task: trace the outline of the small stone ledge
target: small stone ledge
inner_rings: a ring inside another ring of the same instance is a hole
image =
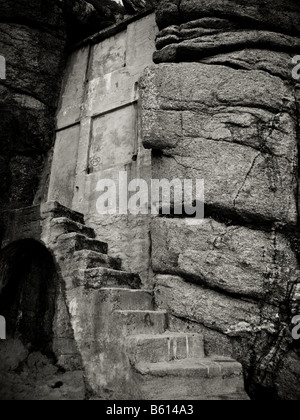
[[[68,208],[55,201],[52,201],[41,204],[40,209],[41,216],[42,218],[46,218],[50,217],[55,218],[65,217],[72,220],[73,221],[79,223],[84,224],[84,215]]]

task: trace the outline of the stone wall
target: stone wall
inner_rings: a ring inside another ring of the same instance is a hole
[[[0,79],[0,111],[1,115],[0,128],[0,174],[1,178],[0,195],[0,210],[20,208],[45,201],[48,187],[53,145],[55,137],[55,118],[64,71],[67,52],[66,48],[82,39],[124,19],[127,11],[113,0],[93,0],[89,2],[82,0],[71,1],[67,0],[31,0],[26,2],[22,0],[7,0],[0,4],[0,55],[6,58],[6,80]],[[145,7],[151,7],[151,3],[145,2]]]
[[[208,353],[229,354],[240,361],[244,367],[248,392],[252,398],[299,399],[299,344],[291,338],[292,315],[300,313],[299,301],[295,301],[299,287],[298,194],[299,86],[292,77],[292,57],[300,51],[299,25],[300,9],[296,2],[250,1],[163,0],[158,4],[157,21],[160,31],[153,60],[158,64],[146,70],[141,83],[143,142],[145,147],[152,149],[152,178],[205,179],[205,221],[197,226],[188,226],[182,218],[154,218],[151,229],[153,270],[156,274],[156,300],[159,307],[168,309],[173,316],[172,329],[204,332]]]
[[[84,399],[86,395],[82,359],[75,340],[65,290],[65,282],[66,274],[64,270],[68,256],[74,257],[74,250],[66,241],[62,244],[60,239],[63,235],[56,223],[60,216],[77,218],[77,215],[54,202],[41,205],[8,211],[3,215],[4,221],[3,241],[0,251],[0,311],[6,318],[6,340],[0,341],[0,400],[57,399]]]
[[[153,64],[152,57],[155,47],[155,39],[157,32],[154,13],[146,12],[119,25],[102,33],[79,46],[68,58],[57,117],[57,128],[48,199],[58,201],[62,204],[85,214],[86,222],[95,229],[99,238],[109,243],[109,255],[122,259],[123,269],[140,274],[145,286],[151,284],[149,219],[146,215],[98,214],[96,205],[101,193],[97,188],[98,182],[104,179],[115,181],[119,189],[119,172],[127,172],[128,180],[126,187],[132,179],[141,178],[149,181],[151,174],[151,153],[142,146],[138,99],[139,100],[138,81],[146,66]]]

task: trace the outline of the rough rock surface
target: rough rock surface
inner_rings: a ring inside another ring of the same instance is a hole
[[[247,220],[258,219],[295,225],[297,221],[297,212],[296,208],[298,155],[297,146],[297,119],[295,91],[280,78],[259,70],[238,70],[229,68],[224,65],[214,65],[195,63],[182,63],[178,64],[166,64],[147,70],[147,75],[142,85],[144,106],[143,123],[145,146],[157,150],[157,156],[153,162],[153,171],[158,178],[205,179],[205,203],[229,213],[234,213]]]
[[[159,65],[146,73],[142,84],[144,144],[153,150],[153,172],[156,177],[204,178],[206,182],[206,211],[212,219],[192,229],[178,220],[154,220],[153,225],[153,264],[157,274],[156,303],[172,313],[172,327],[179,330],[188,329],[205,332],[208,351],[232,355],[243,363],[250,395],[257,399],[299,399],[299,343],[291,339],[291,316],[300,313],[298,269],[298,191],[299,86],[291,77],[291,58],[300,52],[300,5],[293,0],[284,2],[267,0],[160,0],[156,17],[161,31],[157,39],[157,51],[154,58]],[[39,180],[53,142],[54,119],[63,71],[67,34],[71,43],[122,19],[124,11],[112,1],[91,1],[59,2],[55,0],[33,0],[28,3],[9,0],[0,4],[0,54],[5,56],[7,63],[7,81],[0,80],[0,147],[0,208],[18,208],[43,199],[46,189],[47,175],[38,191]],[[63,380],[60,372],[42,354],[29,354],[20,343],[11,343],[16,359],[5,359],[5,371],[0,379],[6,383],[7,398],[62,398],[82,398],[82,373],[68,372]],[[126,0],[126,12],[135,13],[138,7],[134,0]],[[66,394],[61,383],[67,382]],[[29,384],[29,389],[23,390],[24,383]]]
[[[1,115],[0,128],[0,173],[2,182],[0,188],[0,209],[19,208],[31,205],[35,198],[35,203],[45,200],[51,163],[51,150],[54,139],[55,116],[64,70],[66,55],[66,47],[120,21],[129,13],[119,2],[112,0],[73,0],[33,0],[29,2],[8,0],[0,3],[0,55],[6,58],[6,80],[0,79],[0,111]],[[153,6],[152,0],[145,0],[140,7],[148,8]]]
[[[182,276],[194,283],[232,295],[264,302],[278,307],[287,300],[294,286],[297,267],[297,260],[286,238],[275,230],[270,232],[266,232],[241,226],[227,226],[212,219],[205,219],[200,226],[189,226],[181,219],[155,218],[152,224],[153,266],[154,272]]]
[[[54,0],[32,0],[28,2],[8,0],[0,3],[0,55],[6,58],[6,80],[0,79],[0,173],[1,177],[0,194],[0,211],[25,207],[41,201],[45,201],[51,160],[51,150],[54,141],[55,117],[64,70],[67,46],[118,21],[120,13],[122,19],[125,12],[124,8],[115,2],[110,0],[85,2],[80,0],[74,2]],[[82,377],[81,365],[76,355],[73,359],[69,355],[74,352],[74,341],[68,320],[66,305],[60,290],[57,300],[57,310],[54,321],[59,327],[54,344],[58,365],[67,369],[65,374],[49,360],[41,354],[37,355],[38,362],[32,362],[32,354],[25,354],[12,343],[12,347],[3,350],[3,342],[1,342],[1,365],[5,352],[24,358],[16,360],[13,368],[7,366],[7,359],[1,370],[1,399],[83,399],[85,395],[85,388]],[[2,240],[2,230],[7,222],[0,212],[0,244]],[[32,236],[34,232],[28,231],[27,235]]]
[[[54,116],[61,82],[65,37],[64,24],[60,10],[54,0],[44,1],[35,0],[26,5],[20,1],[1,2],[0,9],[0,53],[6,58],[6,80],[0,80],[0,108],[1,112],[0,133],[1,154],[0,159],[0,171],[2,175],[0,202],[1,207],[7,207],[16,208],[32,204],[47,153],[53,143]]]
[[[293,315],[300,313],[299,296],[298,174],[299,110],[299,84],[292,77],[292,58],[300,52],[300,5],[292,0],[283,3],[278,1],[262,0],[161,0],[157,8],[157,22],[160,28],[153,60],[158,64],[146,70],[141,85],[143,138],[145,147],[153,149],[152,178],[205,179],[205,220],[194,227],[177,217],[153,219],[151,230],[153,269],[157,274],[156,301],[159,307],[167,309],[172,314],[170,328],[176,331],[190,331],[205,334],[207,353],[231,355],[244,365],[247,391],[253,399],[299,399],[299,343],[291,337]]]
[[[55,116],[60,90],[66,55],[66,45],[82,39],[116,22],[124,17],[125,9],[113,0],[92,0],[88,2],[81,0],[73,2],[66,0],[62,2],[55,0],[32,0],[28,2],[8,0],[0,3],[0,54],[6,58],[6,80],[0,80],[0,110],[1,114],[0,131],[0,171],[1,177],[0,208],[19,208],[31,205],[37,192],[36,202],[43,200],[47,189],[47,179],[51,154],[47,157],[54,140]],[[39,185],[39,178],[42,178],[41,187]]]
[[[156,299],[159,308],[168,310],[173,317],[169,327],[174,330],[203,333],[207,342],[206,351],[210,354],[222,354],[234,357],[243,364],[247,388],[245,388],[253,399],[271,399],[299,400],[299,347],[296,342],[291,339],[291,331],[289,327],[285,310],[277,317],[278,309],[274,306],[270,306],[239,297],[232,297],[226,294],[204,287],[194,285],[180,277],[167,275],[158,275],[155,289]]]
[[[252,0],[248,1],[242,0],[184,0],[180,1],[176,0],[160,0],[157,12],[157,20],[160,28],[164,28],[168,26],[173,25],[190,22],[204,17],[221,18],[231,19],[240,24],[242,28],[246,27],[271,29],[283,33],[300,33],[300,6],[295,0],[287,0],[284,4],[279,0]]]
[[[137,13],[144,10],[153,8],[158,2],[158,0],[122,0],[123,3],[126,10],[129,14],[132,14]]]
[[[38,352],[31,352],[17,339],[1,342],[0,349],[0,400],[83,400],[85,397],[85,389],[82,371],[65,372],[58,369],[50,359]]]

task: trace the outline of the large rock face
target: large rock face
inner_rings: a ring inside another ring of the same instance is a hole
[[[0,173],[1,177],[0,194],[0,209],[19,208],[32,205],[34,198],[36,202],[43,201],[46,194],[51,156],[46,157],[54,144],[55,116],[64,70],[66,54],[66,45],[79,40],[123,19],[126,10],[113,0],[93,0],[89,2],[83,0],[69,1],[47,0],[15,1],[9,0],[0,3],[0,55],[6,59],[6,80],[0,79],[0,111],[1,115],[0,128]]]
[[[287,300],[294,284],[297,265],[296,257],[284,235],[275,231],[266,232],[241,226],[228,225],[206,218],[200,226],[187,226],[184,220],[159,218],[152,223],[153,263],[153,268],[157,273],[170,274],[185,277],[194,283],[244,298],[248,298],[278,307]]]
[[[299,92],[299,86],[292,76],[292,58],[300,52],[300,6],[293,1],[283,3],[278,1],[207,0],[161,0],[157,10],[157,21],[161,31],[157,38],[157,50],[153,58],[158,65],[147,69],[141,82],[143,137],[145,147],[153,149],[152,178],[204,179],[206,220],[193,226],[178,218],[155,218],[152,223],[152,255],[153,269],[157,273],[156,300],[159,307],[168,309],[172,315],[171,328],[205,332],[208,353],[227,353],[243,363],[248,391],[252,398],[299,399],[299,344],[291,335],[293,315],[300,314],[299,295],[298,194]]]
[[[61,11],[54,0],[41,1],[36,0],[26,4],[20,1],[1,2],[0,9],[0,53],[6,58],[6,80],[0,80],[0,107],[1,111],[0,134],[1,153],[0,158],[1,187],[0,196],[0,207],[20,207],[32,204],[34,195],[38,188],[39,176],[42,171],[45,157],[53,142],[53,136],[55,109],[59,92],[62,74],[65,42],[64,24]]]
[[[158,178],[179,178],[205,179],[206,187],[206,204],[232,212],[246,219],[260,219],[294,225],[297,221],[296,203],[297,189],[297,127],[295,91],[280,78],[259,70],[235,70],[222,65],[211,65],[199,63],[182,63],[180,64],[164,64],[149,70],[147,77],[143,84],[145,103],[143,118],[145,145],[162,152],[154,161],[153,171]]]

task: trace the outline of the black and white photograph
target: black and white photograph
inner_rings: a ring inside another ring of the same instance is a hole
[[[300,401],[300,0],[0,0],[0,401],[98,401],[100,417],[202,416],[202,401]]]

